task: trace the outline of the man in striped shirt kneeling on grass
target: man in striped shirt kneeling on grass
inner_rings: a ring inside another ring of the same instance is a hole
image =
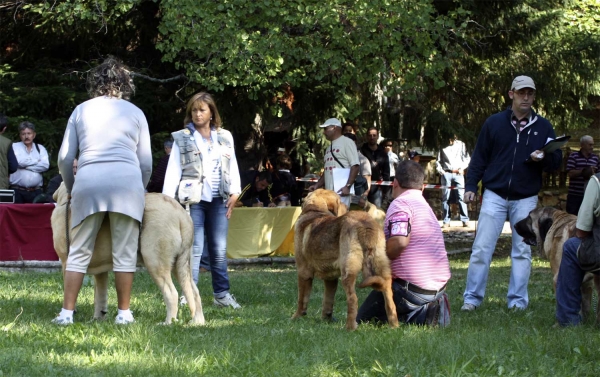
[[[445,291],[446,285],[451,275],[442,232],[436,217],[422,194],[424,178],[424,169],[415,161],[401,161],[397,168],[393,184],[393,201],[388,208],[384,225],[384,231],[386,238],[386,250],[391,262],[393,280],[392,287],[399,320],[410,324],[447,326],[450,322],[449,302]],[[358,310],[357,322],[379,321],[383,323],[387,321],[382,292],[372,291]]]

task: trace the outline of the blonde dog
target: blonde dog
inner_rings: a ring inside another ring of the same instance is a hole
[[[203,325],[205,322],[199,292],[191,277],[191,254],[193,239],[193,224],[189,215],[175,200],[165,195],[154,193],[147,193],[144,214],[140,234],[138,254],[138,265],[144,265],[163,295],[167,313],[164,323],[168,324],[177,320],[178,308],[178,294],[171,277],[171,272],[174,271],[187,301],[192,317],[190,324]],[[108,272],[112,270],[112,246],[109,220],[106,216],[97,236],[93,254],[87,272],[95,277],[94,312],[94,319],[103,319],[107,313],[108,299],[107,295],[108,281]],[[62,264],[64,271],[68,255],[66,228],[67,193],[63,183],[52,197],[57,203],[51,217],[54,247]],[[71,230],[69,217],[70,238],[78,231],[79,226]]]
[[[334,298],[340,276],[347,299],[347,311],[346,330],[353,330],[357,328],[356,318],[358,310],[358,302],[355,287],[358,274],[362,270],[363,280],[359,287],[363,288],[369,286],[383,292],[388,320],[391,327],[398,327],[398,321],[391,286],[392,281],[390,263],[386,253],[386,243],[382,228],[368,213],[360,211],[347,211],[346,205],[342,204],[338,195],[332,191],[319,189],[309,194],[302,203],[302,212],[295,225],[295,254],[298,278],[298,308],[292,319],[306,315],[314,277],[324,280],[325,290],[322,306],[322,319],[332,320]]]

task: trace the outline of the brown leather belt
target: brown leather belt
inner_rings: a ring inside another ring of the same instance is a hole
[[[399,278],[397,278],[393,280],[397,282],[401,285],[401,286],[410,291],[415,293],[427,295],[436,295],[440,292],[441,292],[445,289],[446,285],[443,286],[443,287],[436,291],[432,290],[426,290],[418,286]]]
[[[10,188],[13,189],[24,191],[32,192],[37,190],[40,189],[41,189],[41,187],[31,188],[24,187],[15,185],[11,185]]]

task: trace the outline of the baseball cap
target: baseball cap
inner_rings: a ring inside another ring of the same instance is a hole
[[[334,126],[342,128],[341,127],[341,122],[336,118],[329,118],[331,119],[327,119],[324,124],[323,124],[318,127],[324,128],[330,126]]]
[[[409,151],[408,156],[410,160],[411,158],[411,161],[414,157],[422,155],[415,150],[410,150],[412,151]]]
[[[519,76],[514,79],[512,83],[511,90],[518,90],[524,88],[531,88],[535,90],[536,88],[534,82],[532,78],[527,76]]]

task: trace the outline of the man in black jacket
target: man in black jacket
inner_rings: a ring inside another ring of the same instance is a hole
[[[270,193],[270,186],[272,183],[272,177],[270,172],[265,170],[260,172],[254,170],[250,170],[240,173],[241,185],[242,191],[236,203],[236,207],[244,206],[245,207],[265,207],[271,202]]]
[[[390,180],[390,171],[388,154],[381,145],[378,145],[379,133],[376,127],[370,127],[367,132],[367,142],[362,145],[360,152],[371,162],[371,180],[372,184],[368,196],[368,200],[379,208],[382,208],[382,203],[384,198],[389,195],[389,186],[384,186],[373,184],[375,182],[379,180],[388,181]]]
[[[537,205],[537,197],[542,185],[542,172],[558,169],[563,154],[559,149],[552,153],[544,153],[542,150],[547,140],[556,138],[554,130],[549,121],[534,112],[531,108],[537,92],[533,79],[527,76],[519,76],[514,79],[508,94],[512,102],[511,107],[488,118],[482,128],[467,171],[465,202],[474,201],[479,180],[485,188],[476,234],[469,263],[462,311],[474,311],[483,301],[490,264],[496,243],[508,215],[512,228],[511,273],[507,297],[508,307],[520,310],[527,308],[529,300],[527,287],[531,269],[531,249],[514,230],[516,223],[527,216]]]

